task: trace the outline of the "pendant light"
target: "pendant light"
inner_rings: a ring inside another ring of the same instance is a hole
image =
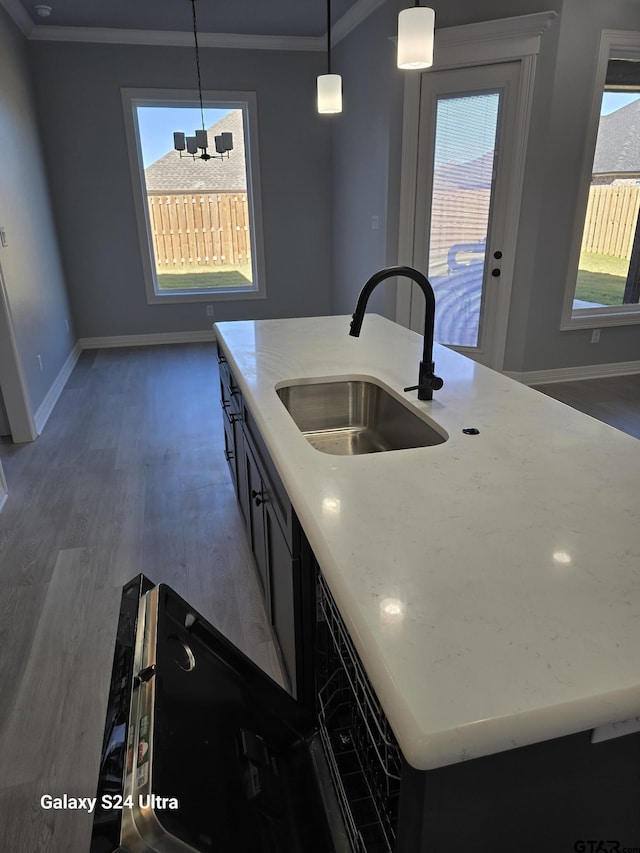
[[[327,0],[327,74],[321,75],[317,77],[317,108],[319,113],[326,114],[342,113],[342,80],[341,75],[331,73],[331,9],[330,0]]]
[[[419,6],[417,0],[415,6],[401,11],[398,17],[397,67],[403,69],[424,69],[433,66],[433,55],[435,20],[435,13],[433,9]]]
[[[229,158],[229,153],[233,148],[233,141],[232,134],[228,132],[222,133],[214,138],[215,146],[217,154],[213,155],[208,153],[208,135],[205,127],[198,42],[195,0],[190,0],[192,7],[192,16],[198,88],[202,126],[202,130],[195,130],[194,135],[188,137],[182,132],[174,132],[174,149],[178,151],[182,159],[184,151],[196,158],[204,160]]]

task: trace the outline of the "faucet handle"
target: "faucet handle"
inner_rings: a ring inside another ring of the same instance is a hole
[[[440,390],[444,384],[442,378],[432,375],[427,382],[412,386],[406,387],[402,390],[406,392],[417,390],[419,391],[426,390]]]

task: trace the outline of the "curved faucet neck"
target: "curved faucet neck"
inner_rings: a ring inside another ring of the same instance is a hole
[[[359,336],[366,307],[371,294],[378,284],[387,279],[394,277],[407,277],[416,283],[424,293],[426,302],[423,357],[423,361],[432,361],[433,333],[435,310],[435,298],[433,290],[427,278],[422,273],[415,269],[404,265],[398,265],[382,269],[370,277],[361,290],[357,302],[351,325],[350,335]]]

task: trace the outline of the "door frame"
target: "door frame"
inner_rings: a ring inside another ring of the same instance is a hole
[[[513,141],[511,192],[507,201],[505,237],[503,245],[502,276],[504,282],[496,316],[489,365],[498,371],[503,369],[520,209],[537,55],[540,49],[541,36],[557,17],[557,12],[546,12],[444,29],[436,31],[433,66],[431,70],[405,76],[401,163],[398,262],[410,266],[414,264],[414,240],[416,217],[421,88],[422,75],[433,71],[461,69],[512,61],[520,62],[520,73],[516,91],[515,137]],[[418,288],[398,287],[396,293],[396,322],[420,332],[417,318],[423,314]]]
[[[35,440],[38,434],[35,424],[30,397],[16,340],[10,307],[2,272],[0,266],[0,382],[12,438],[15,443],[29,442]]]

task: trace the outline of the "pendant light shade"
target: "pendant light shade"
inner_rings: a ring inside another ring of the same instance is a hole
[[[398,42],[397,67],[403,69],[422,69],[431,67],[433,63],[433,54],[435,19],[435,13],[432,8],[417,6],[400,11],[398,19]]]
[[[342,75],[331,73],[331,1],[327,0],[327,73],[317,77],[317,107],[318,113],[325,114],[333,114],[342,112]]]
[[[332,113],[338,113],[342,112],[342,80],[341,75],[332,73],[317,76],[317,104],[318,112],[327,114]]]

